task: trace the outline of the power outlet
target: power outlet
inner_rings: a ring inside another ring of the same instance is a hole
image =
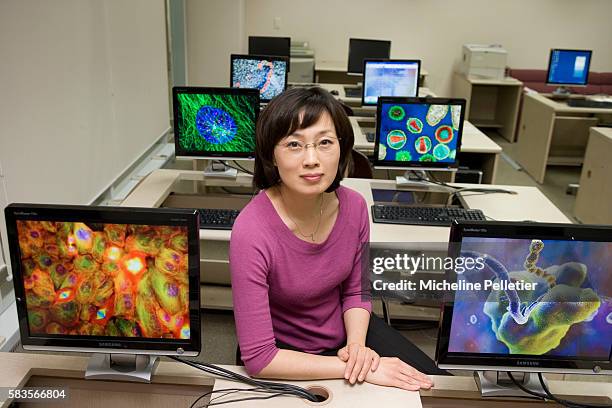
[[[279,17],[274,17],[273,22],[273,29],[278,30],[280,30],[281,22],[281,18]]]

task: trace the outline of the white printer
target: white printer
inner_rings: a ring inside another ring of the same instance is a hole
[[[295,41],[291,40],[290,57],[290,70],[288,76],[288,82],[293,83],[310,83],[314,82],[315,53],[309,46],[308,42],[304,41]]]
[[[498,79],[503,79],[505,75],[505,71],[507,60],[507,51],[500,45],[464,44],[462,51],[461,72],[469,76]]]

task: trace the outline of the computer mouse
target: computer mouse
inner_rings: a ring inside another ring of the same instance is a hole
[[[329,92],[333,95],[338,96],[339,94],[340,93],[336,90],[332,90]]]

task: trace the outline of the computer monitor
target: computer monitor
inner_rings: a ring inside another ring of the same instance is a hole
[[[289,61],[290,55],[291,41],[290,37],[259,36],[248,36],[248,54],[253,55],[277,56],[286,57]],[[289,62],[287,68],[289,71]]]
[[[249,55],[239,55],[231,54],[231,71],[230,86],[237,88],[257,88],[260,92],[260,101],[267,102],[284,91],[287,85],[287,71],[288,59],[284,57],[261,56]]]
[[[436,354],[436,360],[440,368],[493,371],[546,372],[596,374],[612,374],[612,227],[583,225],[518,222],[458,222],[451,226],[449,257],[465,267],[470,257],[472,266],[459,273],[450,274],[459,286],[443,309]],[[481,392],[506,396],[509,392],[498,384],[492,384],[480,375]]]
[[[362,105],[367,106],[376,105],[379,96],[417,97],[418,92],[421,60],[415,60],[368,59],[365,59],[363,71],[364,73],[362,93]]]
[[[373,159],[375,167],[384,168],[394,168],[410,170],[416,169],[423,170],[455,170],[458,165],[457,153],[460,149],[465,111],[465,99],[457,99],[423,97],[415,98],[393,97],[382,97],[378,98],[375,142]]]
[[[588,50],[577,50],[551,49],[550,54],[547,76],[547,84],[555,85],[576,86],[583,86],[587,85],[588,79],[589,69],[592,51]]]
[[[254,159],[255,149],[255,131],[256,121],[259,113],[260,93],[259,89],[235,88],[173,87],[173,96],[174,130],[175,150],[177,158],[202,158],[214,160]],[[216,171],[211,164],[204,173],[208,175],[235,177],[236,173],[223,167]]]
[[[149,356],[168,355],[197,356],[200,351],[200,292],[198,215],[195,210],[20,204],[12,204],[5,208],[5,213],[21,339],[25,350],[70,351],[97,353],[90,361],[86,378],[118,378],[112,367],[121,365],[113,354],[129,354],[133,359],[133,371],[124,373],[139,381],[149,380],[156,359]]]
[[[365,59],[389,59],[390,55],[391,41],[383,40],[362,39],[350,38],[349,41],[348,62],[347,73],[352,74],[359,75],[363,74],[363,64]]]

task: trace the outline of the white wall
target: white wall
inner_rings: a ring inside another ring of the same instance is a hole
[[[227,87],[230,82],[230,54],[235,53],[246,53],[245,14],[245,0],[187,0],[186,8],[188,78],[188,84],[192,86],[214,86]]]
[[[165,11],[164,0],[1,0],[0,6],[0,155],[9,202],[22,201],[30,202],[83,204],[91,201],[169,128],[169,113]]]
[[[247,0],[246,5],[246,35],[270,35],[289,36],[297,40],[307,40],[315,50],[317,60],[341,61],[346,64],[349,37],[387,39],[392,40],[392,58],[419,58],[423,60],[423,67],[430,73],[429,84],[440,95],[449,94],[452,70],[461,57],[461,46],[465,43],[501,43],[508,52],[508,65],[515,68],[547,68],[549,49],[555,47],[593,49],[592,71],[612,71],[612,55],[610,43],[612,36],[612,1],[606,0],[407,0],[318,0],[298,1],[276,0]],[[280,30],[273,30],[273,17],[280,17]]]

